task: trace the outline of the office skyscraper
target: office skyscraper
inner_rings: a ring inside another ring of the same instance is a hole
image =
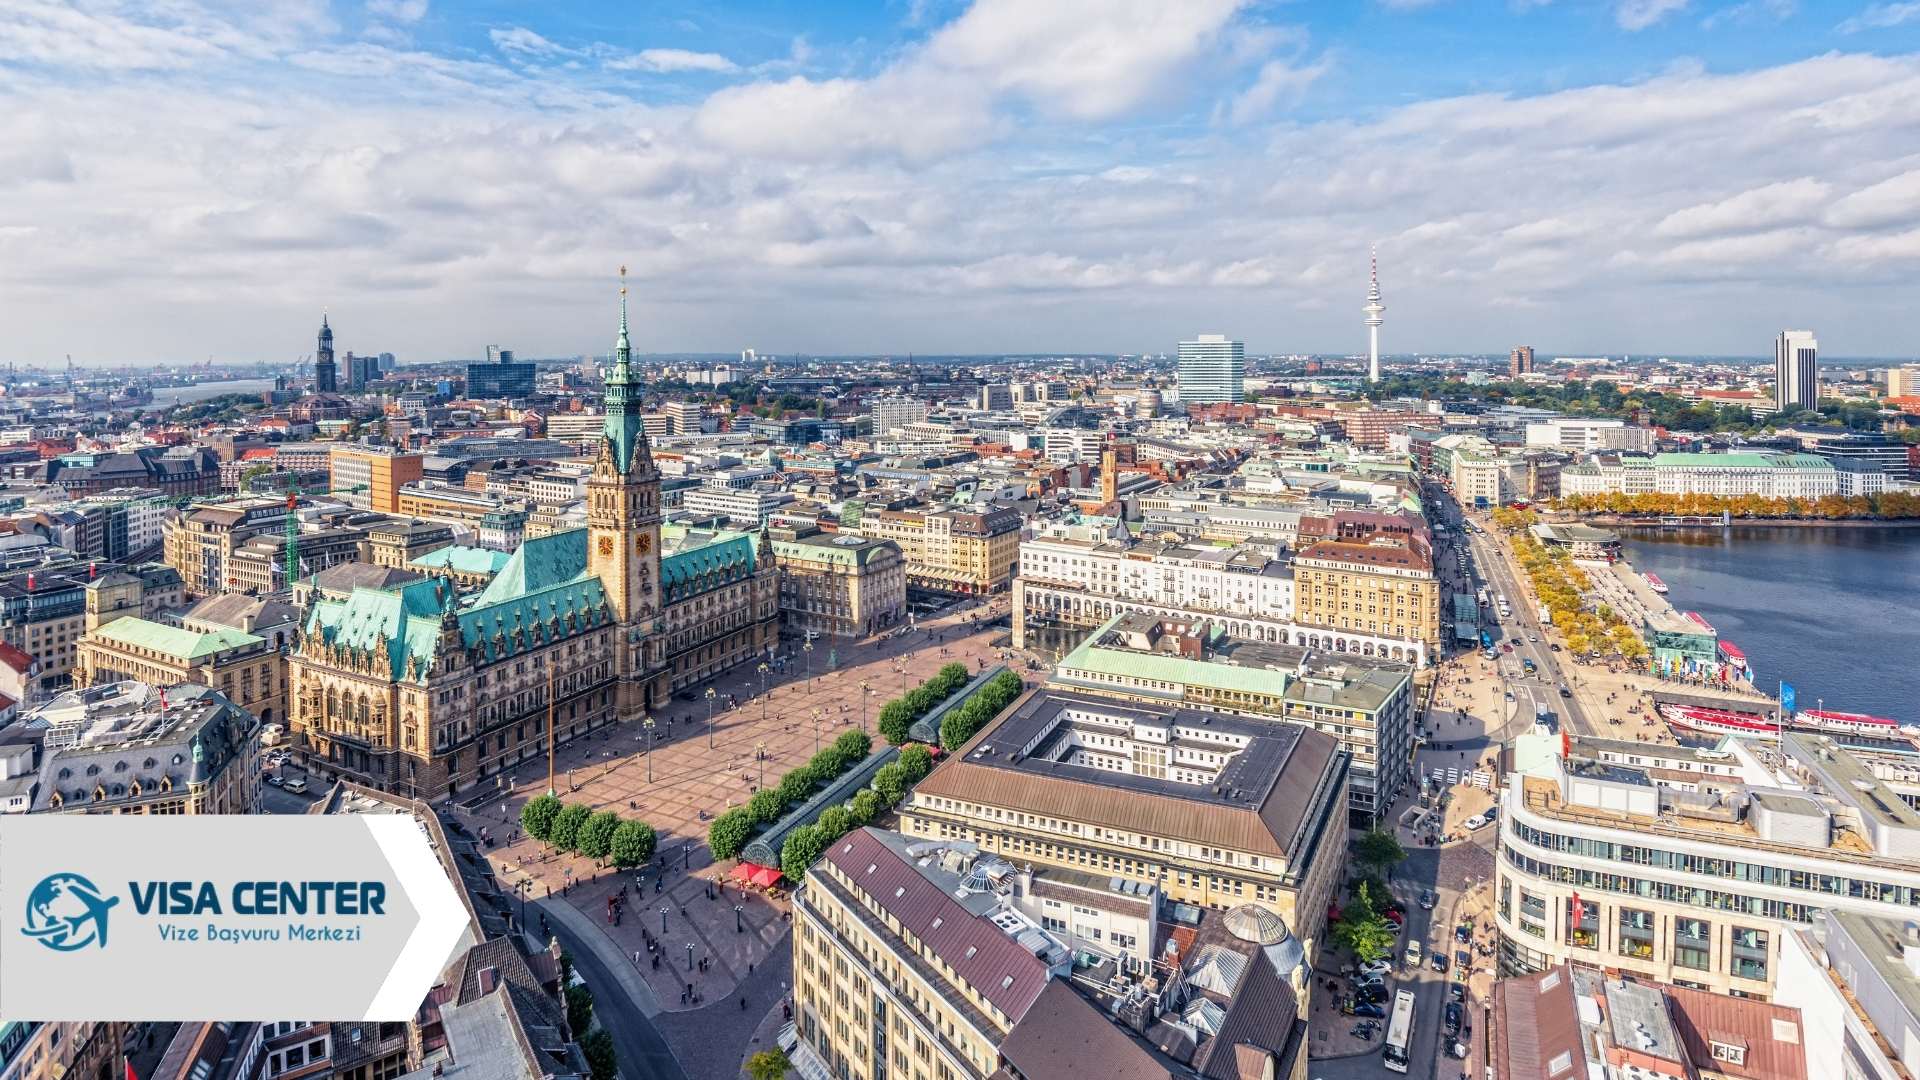
[[[1535,360],[1534,347],[1529,345],[1515,346],[1510,352],[1510,376],[1516,377],[1535,372]]]
[[[1180,399],[1183,404],[1243,403],[1244,399],[1245,356],[1243,343],[1218,334],[1201,334],[1194,340],[1180,342],[1178,348],[1178,374]]]
[[[330,393],[337,391],[337,379],[333,343],[333,335],[326,314],[323,313],[323,324],[319,330],[314,370],[316,392]]]
[[[1818,347],[1812,331],[1785,330],[1776,339],[1776,408],[1783,413],[1817,408],[1819,395],[1819,385],[1817,355]]]
[[[467,396],[476,399],[512,399],[531,397],[536,391],[536,364],[516,362],[512,350],[490,344],[487,348],[488,363],[467,365]]]

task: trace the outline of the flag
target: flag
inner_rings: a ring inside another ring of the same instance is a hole
[[[137,1075],[131,1064],[130,1059],[123,1058],[124,1070],[124,1080],[139,1080]]]
[[[1571,920],[1574,926],[1578,927],[1584,916],[1584,906],[1577,892],[1573,892],[1571,899]]]
[[[1793,684],[1782,682],[1780,686],[1780,707],[1783,715],[1796,711],[1796,692]]]

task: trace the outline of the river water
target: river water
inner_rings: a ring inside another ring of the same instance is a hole
[[[1677,610],[1695,610],[1746,653],[1756,672],[1755,687],[1771,695],[1781,680],[1794,684],[1801,708],[1824,707],[1891,717],[1920,724],[1920,529],[1739,527],[1728,530],[1626,530],[1623,552],[1637,570],[1654,572],[1670,587],[1668,598]]]
[[[187,386],[161,387],[153,389],[153,400],[148,409],[163,409],[174,405],[202,401],[219,395],[236,393],[263,394],[275,387],[274,379],[247,379],[203,382]]]

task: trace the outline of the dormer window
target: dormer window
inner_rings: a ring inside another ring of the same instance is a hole
[[[1746,1051],[1745,1046],[1715,1040],[1710,1042],[1710,1050],[1712,1058],[1716,1061],[1737,1065],[1743,1065]]]

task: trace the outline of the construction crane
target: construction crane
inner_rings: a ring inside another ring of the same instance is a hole
[[[367,491],[369,485],[363,484],[312,492],[302,492],[297,481],[290,476],[288,481],[287,500],[287,513],[285,519],[285,584],[290,590],[297,579],[299,570],[298,544],[299,528],[296,510],[298,497],[303,494],[313,495],[352,494]]]

